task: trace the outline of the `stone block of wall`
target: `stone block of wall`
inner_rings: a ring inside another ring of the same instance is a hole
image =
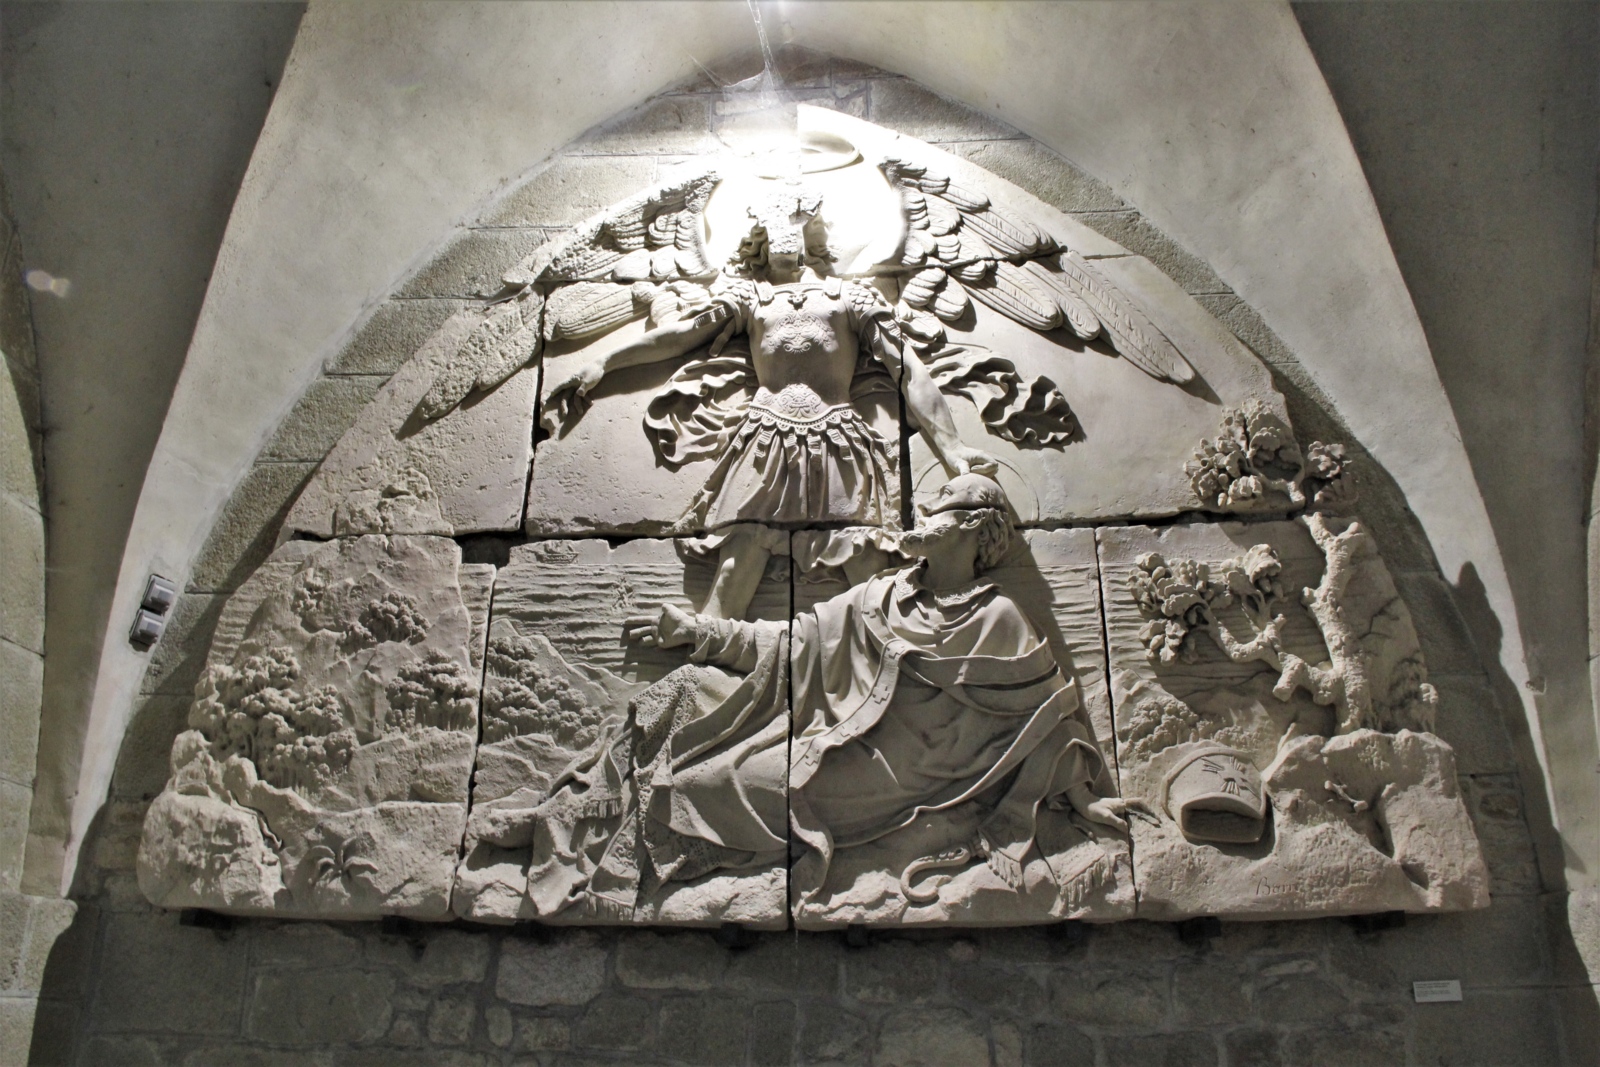
[[[431,262],[409,280],[396,295],[400,297],[442,297],[465,298],[481,297],[497,293],[502,287],[501,277],[509,265],[514,265],[546,241],[549,235],[542,228],[520,228],[516,229],[465,229],[448,241]]]
[[[0,778],[32,788],[38,740],[39,710],[43,679],[43,660],[37,653],[7,641],[0,639]]]
[[[410,359],[426,339],[442,326],[446,320],[467,305],[465,300],[442,298],[392,299],[379,305],[326,365],[325,372],[331,375],[391,374]]]
[[[322,378],[313,383],[281,423],[261,453],[262,461],[287,462],[320,462],[387,379],[382,375],[341,375]]]
[[[1506,833],[1493,909],[1360,939],[1340,921],[1230,924],[1206,952],[1184,944],[1167,924],[1135,922],[1090,932],[1084,942],[1056,930],[991,931],[927,940],[879,939],[851,949],[840,935],[767,934],[748,950],[732,951],[704,933],[451,929],[385,936],[374,923],[331,928],[248,922],[224,938],[152,916],[113,879],[101,896],[108,913],[83,921],[82,941],[98,945],[97,979],[78,1021],[66,1000],[53,1001],[40,1017],[50,1033],[81,1031],[76,1062],[292,1063],[501,1067],[509,1063],[690,1062],[1019,1064],[1425,1062],[1431,1054],[1470,1055],[1474,1031],[1446,1034],[1453,1021],[1409,1001],[1409,980],[1461,974],[1474,1005],[1532,1055],[1560,1054],[1543,985],[1552,980],[1539,901],[1509,875],[1519,861],[1515,834]],[[951,149],[999,172],[1003,163],[1059,208],[1096,214],[1132,211],[1091,180],[1048,180],[1049,160],[1011,130],[938,110],[951,104],[898,81],[858,70],[852,75],[883,115],[899,108],[908,131],[927,117],[958,138]],[[385,302],[328,367],[335,374],[388,374],[477,286],[496,283],[482,250],[493,239],[465,238],[437,261],[425,289],[447,295]],[[571,170],[600,182],[613,166],[646,167],[605,153],[693,151],[716,103],[709,91],[684,106],[646,108],[580,146]],[[1150,236],[1157,262],[1274,365],[1294,366],[1292,357],[1217,280]],[[1457,732],[1464,774],[1493,776],[1473,786],[1480,834],[1488,816],[1513,826],[1523,816],[1508,806],[1503,747],[1488,724],[1474,718]],[[176,659],[153,660],[157,688],[173,695],[148,728],[188,699],[182,664],[209,644],[212,621],[201,621],[173,643]],[[570,200],[511,197],[480,224],[522,226],[546,203],[556,219],[585,209],[584,191],[572,183]],[[224,961],[227,978],[195,994],[203,1012],[174,1006],[167,968],[193,954],[203,975]],[[217,549],[206,588],[231,589],[253,544],[248,521],[230,519],[229,550]],[[1482,675],[1460,627],[1438,651],[1446,663],[1469,664],[1444,680],[1473,695]],[[835,63],[794,67],[796,83],[832,91],[850,71]],[[138,794],[148,772],[137,732],[117,792]],[[1407,599],[1415,613],[1452,610],[1449,587],[1441,583]],[[1491,1034],[1480,1047],[1503,1050],[1513,1039]],[[1118,214],[1131,240],[1145,239],[1139,225]],[[118,865],[127,849],[113,843],[104,857]],[[318,459],[311,443],[289,451]]]
[[[207,593],[228,592],[238,587],[271,553],[280,522],[315,465],[314,463],[259,463],[247,474],[222,510],[195,562],[189,580],[189,590]]]
[[[13,497],[0,495],[0,543],[5,545],[6,564],[0,571],[0,640],[6,640],[36,653],[43,653],[44,629],[44,584],[45,550],[44,520],[38,510]]]
[[[605,155],[583,156],[559,156],[549,166],[515,189],[478,218],[476,225],[484,227],[573,226],[606,208],[633,195],[651,183],[656,176],[657,164],[654,156]],[[688,107],[702,102],[685,100],[681,106]]]

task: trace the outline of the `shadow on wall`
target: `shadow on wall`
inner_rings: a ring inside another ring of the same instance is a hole
[[[1503,628],[1488,601],[1484,587],[1475,567],[1469,563],[1462,568],[1457,581],[1451,588],[1454,600],[1469,630],[1487,674],[1496,709],[1510,738],[1523,782],[1523,804],[1529,830],[1533,837],[1543,884],[1551,888],[1561,887],[1564,858],[1560,836],[1555,827],[1540,769],[1539,757],[1525,717],[1516,684],[1504,671],[1500,657]],[[1579,858],[1569,854],[1564,862],[1581,865]]]
[[[182,721],[216,615],[199,610],[191,637],[168,634],[175,662],[147,692],[126,739],[111,794],[86,842],[79,917],[48,960],[31,1057],[35,1064],[294,1062],[450,1063],[483,1067],[533,1053],[552,1063],[573,1055],[611,1062],[996,1062],[1397,1063],[1410,1062],[1578,1063],[1600,1019],[1565,921],[1542,895],[1511,761],[1496,761],[1485,774],[1502,818],[1490,835],[1475,804],[1496,881],[1494,906],[1480,913],[1413,918],[1403,929],[1363,933],[1341,920],[1227,924],[1218,939],[1186,944],[1172,925],[1148,923],[875,937],[855,948],[840,934],[768,934],[739,950],[706,933],[360,923],[235,922],[230,930],[198,929],[145,904],[133,882],[133,858],[145,805],[165,781],[165,752]],[[1501,634],[1471,570],[1451,589],[1389,474],[1366,458],[1363,508],[1406,593],[1434,591],[1452,623],[1445,638],[1458,677],[1493,691],[1472,722],[1518,739],[1534,837],[1548,847],[1550,818],[1514,714],[1522,706],[1508,679],[1493,677]],[[247,481],[218,525],[215,580],[186,594],[217,605],[275,541],[284,507],[321,452],[280,464],[281,498]],[[1304,438],[1351,441],[1292,355],[1214,276],[1190,284],[1244,317],[1225,320],[1271,367]],[[1413,1005],[1409,981],[1460,977],[1468,997],[1461,1005]],[[896,93],[931,107],[916,86],[895,80]],[[500,545],[478,545],[498,562]]]

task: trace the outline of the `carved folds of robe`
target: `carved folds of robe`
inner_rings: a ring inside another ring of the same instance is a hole
[[[674,671],[633,698],[624,725],[604,735],[552,783],[551,796],[535,810],[528,894],[538,916],[549,916],[575,905],[599,916],[627,919],[641,898],[668,881],[688,881],[716,870],[779,867],[787,855],[786,798],[788,632],[782,624],[729,622],[697,616],[692,663]]]
[[[791,820],[797,885],[820,887],[835,850],[874,841],[926,815],[972,804],[983,812],[973,849],[1012,885],[1019,885],[1040,805],[1065,806],[1068,789],[1097,782],[1105,767],[1078,706],[1076,689],[1033,624],[992,582],[981,579],[961,590],[936,594],[921,585],[919,567],[884,573],[794,618],[792,636],[794,739],[784,712],[790,638],[782,624],[696,619],[692,662],[634,698],[627,726],[569,769],[538,813],[529,893],[541,916],[581,901],[598,911],[617,913],[666,880],[688,880],[716,870],[770,864],[791,846],[783,822]]]
[[[1061,669],[1043,637],[1015,603],[982,577],[963,589],[935,594],[922,585],[920,565],[879,576],[795,618],[794,695],[796,730],[790,767],[791,823],[800,848],[793,879],[801,887],[821,887],[834,851],[877,840],[929,814],[973,804],[984,811],[973,847],[1007,883],[1021,887],[1023,860],[1033,843],[1039,805],[1065,806],[1069,789],[1099,782],[1104,763],[1079,706],[1075,684]]]

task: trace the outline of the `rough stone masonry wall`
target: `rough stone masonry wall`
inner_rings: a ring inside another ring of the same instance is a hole
[[[23,255],[4,186],[0,182],[0,1064],[24,1063],[29,1046],[37,996],[50,946],[72,917],[73,905],[66,901],[18,892],[34,782],[43,680],[45,559],[42,446],[38,373],[29,300],[23,279]]]
[[[142,901],[132,871],[144,809],[165,783],[167,749],[181,726],[223,602],[270,550],[293,496],[387,376],[463,301],[496,287],[499,271],[554,234],[638,189],[668,162],[714,147],[723,96],[709,80],[668,92],[579,141],[459,232],[357,328],[284,422],[221,514],[151,663],[105,810],[86,852],[79,915],[50,958],[32,1051],[33,1064],[343,1065],[812,1064],[1252,1065],[1545,1064],[1592,1062],[1597,1039],[1593,993],[1566,931],[1564,901],[1543,894],[1503,704],[1426,542],[1387,475],[1364,455],[1362,514],[1374,531],[1422,635],[1428,663],[1449,710],[1438,730],[1456,748],[1463,785],[1492,874],[1494,903],[1486,912],[1410,919],[1403,928],[1370,934],[1342,920],[1225,924],[1218,939],[1185,945],[1171,926],[1139,922],[1092,928],[879,935],[857,948],[840,935],[762,935],[751,948],[725,948],[711,933],[341,925],[249,921],[223,932],[187,926]],[[811,54],[781,55],[781,74],[801,100],[840,108],[963,155],[1150,259],[1193,294],[1270,365],[1302,437],[1351,441],[1296,361],[1264,323],[1210,269],[1167,239],[1108,188],[1019,133],[891,75]],[[1411,981],[1459,977],[1463,1004],[1413,1005]],[[492,539],[469,539],[467,552],[493,552]],[[754,72],[736,65],[720,72],[725,82]]]

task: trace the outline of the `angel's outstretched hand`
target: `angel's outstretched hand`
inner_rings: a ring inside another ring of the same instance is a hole
[[[631,617],[624,622],[624,639],[648,648],[653,647],[665,648],[694,643],[694,615],[670,604],[664,605],[657,616],[644,615]]]
[[[963,445],[956,445],[949,449],[947,460],[954,467],[957,474],[975,473],[991,477],[995,476],[999,468],[998,461],[992,456],[981,450]]]
[[[582,417],[589,407],[588,394],[604,378],[605,368],[602,363],[592,362],[578,368],[559,380],[548,392],[544,401],[541,423],[552,434],[560,436]]]

